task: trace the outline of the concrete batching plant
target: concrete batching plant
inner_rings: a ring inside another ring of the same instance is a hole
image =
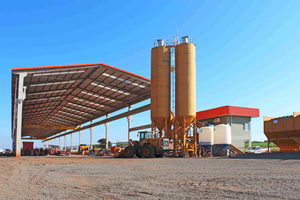
[[[186,154],[191,151],[193,155],[196,155],[197,149],[197,138],[196,129],[197,125],[196,116],[196,74],[195,51],[195,46],[190,37],[186,36],[179,41],[177,37],[171,44],[167,44],[165,40],[157,40],[151,52],[151,109],[152,131],[156,134],[154,136],[168,138],[174,141],[173,147],[175,153]],[[171,53],[175,51],[175,116],[170,106],[171,98],[171,57],[172,59]],[[201,127],[201,123],[198,123],[198,127]]]
[[[197,147],[198,137],[196,133],[197,124],[199,128],[203,125],[196,120],[196,76],[195,53],[195,46],[190,38],[186,36],[179,41],[177,37],[169,44],[164,40],[157,40],[151,51],[151,120],[152,132],[139,132],[139,141],[131,141],[124,151],[124,156],[128,158],[135,156],[149,158],[154,156],[159,157],[163,156],[165,152],[173,151],[173,155],[180,155],[185,156],[189,155],[194,156],[197,154]],[[171,97],[173,98],[175,113],[171,109]],[[171,74],[175,72],[174,80],[171,81]],[[172,86],[171,82],[176,83]]]

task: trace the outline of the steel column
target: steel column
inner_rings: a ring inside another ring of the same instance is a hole
[[[193,130],[194,142],[194,153],[193,157],[196,157],[197,156],[198,142],[197,128],[196,123],[196,118],[193,126]]]
[[[61,150],[61,136],[59,139],[59,147]]]
[[[108,149],[109,139],[109,122],[107,122],[105,123],[106,131],[106,149]],[[109,115],[108,113],[106,116],[106,119],[108,119]]]
[[[65,151],[67,151],[67,135],[63,136],[65,137],[65,142],[64,140],[65,144]]]
[[[93,129],[95,128],[91,127],[90,130],[90,147],[91,151],[92,149],[93,145],[92,147],[93,143]],[[93,120],[92,119],[91,124],[93,124]]]
[[[79,145],[81,145],[82,137],[82,131],[79,131]]]
[[[130,130],[132,126],[132,121],[133,117],[130,115],[127,117],[128,121],[128,141],[129,143],[132,139],[131,134],[131,130]],[[128,108],[128,111],[131,111],[132,107],[132,106],[131,104]]]
[[[26,97],[26,88],[24,85],[24,79],[27,75],[27,73],[20,73],[19,75],[18,94],[18,99],[17,118],[17,125],[15,137],[14,142],[15,140],[15,153],[16,157],[20,157],[21,155],[21,144],[22,126],[22,117],[23,103]],[[16,85],[15,87],[17,87]]]
[[[71,135],[71,153],[73,150],[73,132]]]

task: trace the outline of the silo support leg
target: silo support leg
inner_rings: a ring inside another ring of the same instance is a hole
[[[196,157],[197,153],[197,140],[196,127],[197,129],[196,124],[196,120],[195,120],[193,128],[194,142],[194,157]]]
[[[184,116],[183,123],[183,142],[182,140],[183,144],[183,153],[186,154],[187,153],[186,150],[186,137],[185,122],[185,118]]]
[[[168,119],[166,116],[165,121],[165,126],[164,137],[167,137],[168,133]]]

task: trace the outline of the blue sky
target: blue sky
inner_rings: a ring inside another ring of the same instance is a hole
[[[1,69],[0,78],[2,98],[0,100],[1,111],[0,116],[1,129],[0,134],[0,148],[11,148],[11,68],[101,62],[150,78],[150,52],[156,39],[170,39],[176,35],[177,24],[179,36],[192,36],[196,45],[197,81],[197,111],[228,105],[259,108],[261,117],[252,119],[252,140],[264,140],[262,116],[280,116],[291,115],[293,111],[300,111],[299,77],[300,71],[300,61],[299,57],[300,47],[300,1],[283,1],[279,0],[267,1],[260,0],[248,1],[217,1],[213,0],[201,1],[180,1],[12,1],[0,1],[0,61]],[[122,119],[110,123],[110,139],[113,143],[118,140],[124,142],[127,138],[127,119]],[[148,124],[150,120],[150,111],[134,116],[133,126]],[[102,125],[94,129],[94,143],[105,136],[105,127]],[[89,143],[89,130],[83,132],[83,143]],[[74,145],[78,145],[78,134],[74,134]],[[68,145],[71,143],[68,136]],[[36,142],[36,147],[41,143]]]

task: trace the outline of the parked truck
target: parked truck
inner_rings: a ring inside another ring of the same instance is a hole
[[[264,153],[268,153],[268,149],[267,148],[263,148],[259,146],[255,146],[253,147],[252,147],[245,151],[245,153],[259,154]]]

